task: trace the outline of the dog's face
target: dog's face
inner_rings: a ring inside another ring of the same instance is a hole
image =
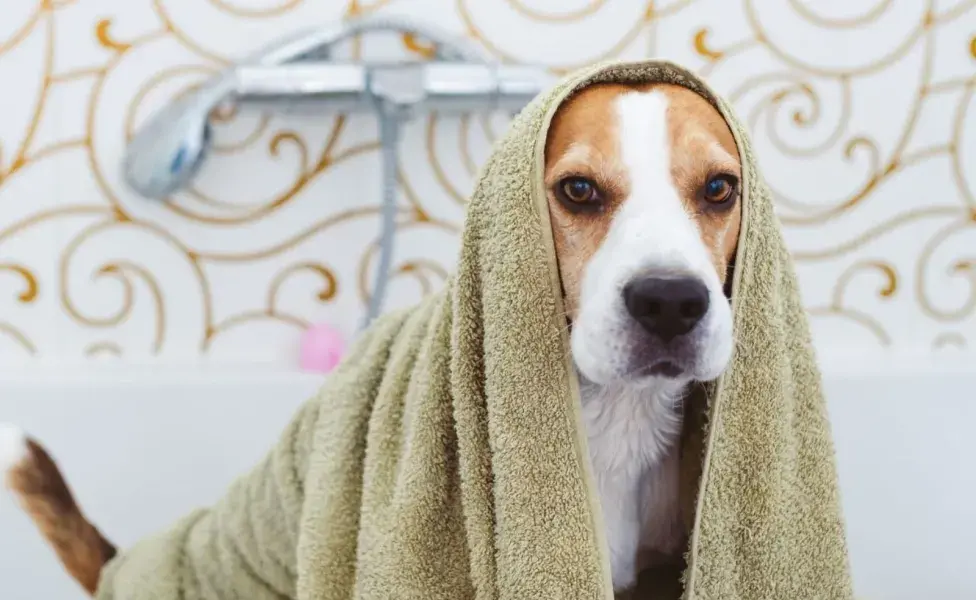
[[[737,247],[740,221],[741,166],[733,136],[720,113],[698,94],[679,86],[661,85],[634,87],[608,84],[588,87],[567,101],[555,114],[547,139],[544,174],[558,261],[571,331],[572,354],[581,376],[598,385],[653,385],[678,388],[693,380],[704,381],[716,378],[727,366],[733,347],[732,314],[723,288]]]

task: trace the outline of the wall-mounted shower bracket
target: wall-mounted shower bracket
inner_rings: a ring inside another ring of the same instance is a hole
[[[405,18],[365,18],[298,33],[263,49],[235,65],[228,67],[198,88],[159,110],[135,134],[127,147],[122,169],[127,183],[144,197],[164,199],[186,186],[195,176],[211,147],[210,119],[215,109],[229,102],[278,111],[347,113],[372,112],[379,118],[383,183],[381,246],[373,290],[365,319],[366,325],[380,313],[390,270],[395,229],[398,144],[401,124],[419,114],[435,111],[446,113],[497,111],[517,112],[551,82],[551,75],[543,68],[497,64],[465,40],[455,38],[428,26]],[[430,60],[394,62],[351,62],[333,58],[338,45],[352,37],[373,32],[385,32],[411,36],[430,48]]]

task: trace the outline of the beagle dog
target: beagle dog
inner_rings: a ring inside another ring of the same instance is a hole
[[[719,111],[701,96],[683,87],[662,84],[645,86],[599,85],[584,89],[558,109],[548,133],[544,175],[560,272],[571,330],[571,349],[580,381],[582,411],[608,539],[614,590],[629,590],[642,569],[681,559],[689,532],[683,530],[678,501],[679,465],[677,443],[683,424],[682,401],[690,385],[717,378],[728,365],[733,347],[732,312],[725,290],[737,246],[741,213],[739,202],[741,165],[733,135]]]
[[[733,346],[732,315],[725,288],[739,237],[741,164],[733,136],[719,112],[698,94],[679,86],[602,84],[585,88],[566,101],[555,114],[546,141],[544,176],[575,365],[580,382],[582,412],[606,530],[615,592],[632,589],[641,570],[680,560],[689,536],[679,517],[678,441],[683,424],[683,399],[692,384],[717,378],[729,363]],[[102,567],[117,551],[80,511],[54,461],[41,446],[13,427],[0,428],[0,468],[6,471],[5,481],[57,553],[68,572],[89,592],[94,594]]]

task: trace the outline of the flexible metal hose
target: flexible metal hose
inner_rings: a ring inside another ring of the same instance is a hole
[[[393,110],[380,109],[378,117],[380,134],[382,167],[382,186],[381,225],[379,256],[374,278],[374,283],[369,299],[367,310],[362,327],[366,328],[381,312],[392,265],[396,224],[397,174],[399,137],[402,118]]]

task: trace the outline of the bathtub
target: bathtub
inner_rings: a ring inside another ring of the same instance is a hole
[[[42,440],[59,460],[84,509],[112,540],[122,547],[170,523],[190,509],[214,502],[232,479],[254,464],[274,441],[298,405],[322,383],[319,376],[252,369],[238,371],[197,368],[126,367],[122,368],[32,368],[0,375],[0,420],[16,421]],[[865,600],[976,599],[976,571],[971,564],[976,528],[976,437],[970,428],[976,419],[976,355],[960,356],[950,360],[910,356],[853,357],[842,352],[822,352],[825,384],[834,430],[857,596]],[[86,597],[63,572],[26,517],[5,496],[0,499],[0,594],[4,600],[79,599]]]

